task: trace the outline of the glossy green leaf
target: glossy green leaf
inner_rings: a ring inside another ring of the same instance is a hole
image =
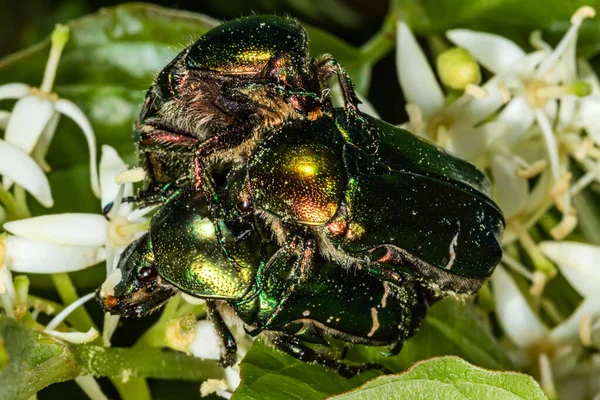
[[[277,399],[304,400],[319,399],[352,389],[372,378],[380,373],[370,370],[351,379],[344,378],[333,371],[318,365],[305,363],[273,349],[260,340],[253,344],[251,349],[242,361],[241,368],[242,383],[233,396],[233,400],[249,399],[247,400]]]
[[[381,354],[386,349],[363,346],[356,346],[350,350],[347,360],[353,363],[377,362],[396,372],[402,371],[414,363],[431,357],[447,355],[457,355],[473,363],[487,368],[504,370],[511,369],[511,363],[490,333],[478,318],[474,307],[470,304],[446,299],[433,306],[418,333],[404,345],[402,352],[398,356],[388,357]],[[240,399],[244,398],[259,399],[269,398],[316,399],[348,390],[373,377],[377,372],[371,371],[348,380],[321,366],[304,363],[282,353],[273,350],[261,342],[256,342],[241,363],[242,384],[237,390],[234,398]]]
[[[418,363],[402,374],[391,376],[382,376],[371,381],[354,391],[331,398],[339,400],[356,400],[365,399],[374,400],[396,398],[403,398],[415,400],[438,400],[453,399],[476,400],[484,399],[491,400],[542,400],[547,398],[533,378],[527,375],[513,372],[498,372],[486,370],[472,365],[457,357],[442,357],[428,360]]]

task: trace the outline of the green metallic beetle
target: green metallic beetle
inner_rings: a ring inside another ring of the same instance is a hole
[[[407,132],[365,115],[365,120],[376,128],[380,139],[378,149],[370,154],[352,144],[356,128],[343,119],[346,113],[339,111],[338,120],[324,116],[314,121],[291,121],[276,128],[258,144],[248,158],[248,162],[229,180],[230,194],[241,210],[259,215],[270,225],[279,244],[300,248],[296,253],[308,255],[302,263],[309,265],[315,242],[319,252],[327,258],[348,266],[362,263],[366,259],[377,261],[380,268],[375,274],[386,280],[395,281],[397,272],[403,271],[420,279],[425,287],[445,293],[475,293],[490,275],[502,257],[501,240],[504,223],[502,213],[489,196],[489,183],[483,174],[472,165]]]
[[[284,260],[273,255],[283,251],[262,238],[260,221],[231,215],[223,220],[213,220],[203,196],[188,187],[168,200],[152,221],[149,233],[130,245],[120,260],[121,280],[110,294],[99,294],[105,309],[114,314],[126,316],[142,316],[154,310],[179,291],[207,300],[209,315],[224,344],[221,361],[225,366],[236,363],[235,340],[221,317],[223,309],[232,309],[245,326],[256,334],[260,332],[277,348],[301,360],[320,363],[348,377],[369,368],[382,368],[375,364],[352,366],[324,355],[307,346],[305,342],[326,345],[329,336],[351,343],[393,347],[392,354],[400,351],[402,343],[416,331],[427,311],[429,292],[410,279],[401,279],[395,283],[385,282],[366,272],[368,265],[353,272],[318,256],[313,259],[314,267],[301,281],[294,274],[294,259],[289,259],[273,268],[265,264],[266,260]],[[223,253],[223,244],[229,248],[229,254]],[[225,242],[219,242],[218,229]],[[270,271],[261,275],[260,270]]]
[[[331,56],[326,54],[314,59],[309,56],[307,33],[296,19],[272,16],[250,16],[227,22],[211,30],[182,52],[163,69],[147,93],[144,105],[135,128],[134,139],[137,146],[139,164],[147,173],[147,187],[139,197],[148,204],[165,197],[164,186],[175,182],[174,189],[192,179],[201,189],[205,169],[212,173],[222,167],[244,161],[247,154],[261,139],[266,129],[291,120],[313,120],[332,110],[328,81],[334,74],[339,80],[349,118],[358,115],[356,106],[359,102],[354,92],[352,83],[343,69]]]

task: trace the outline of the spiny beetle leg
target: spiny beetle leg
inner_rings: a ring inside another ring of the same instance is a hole
[[[214,301],[207,301],[207,306],[208,318],[212,323],[216,331],[220,341],[222,352],[219,364],[225,368],[234,365],[237,361],[237,344],[235,339],[231,332],[225,323],[219,311],[218,310]]]
[[[302,255],[294,262],[290,276],[292,279],[292,283],[287,287],[280,300],[274,312],[269,317],[262,327],[264,329],[269,329],[272,323],[278,315],[285,307],[287,301],[294,291],[297,284],[301,282],[305,279],[312,264],[312,262],[316,249],[316,244],[313,239],[309,239],[304,243]]]
[[[295,358],[305,362],[312,362],[326,367],[332,369],[342,376],[348,378],[352,377],[367,370],[376,369],[388,374],[392,372],[379,364],[373,363],[369,363],[353,366],[325,356],[308,347],[301,341],[292,335],[282,334],[271,337],[271,342],[277,349],[290,355]]]

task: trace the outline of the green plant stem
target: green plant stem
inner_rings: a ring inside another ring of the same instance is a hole
[[[372,65],[388,54],[395,47],[395,37],[397,16],[393,13],[389,13],[379,31],[375,35],[359,48],[359,54],[362,61],[364,63]]]
[[[22,219],[32,217],[30,212],[27,204],[26,193],[23,187],[18,185],[14,185],[14,196],[16,204],[17,219]]]
[[[212,378],[223,379],[224,372],[215,360],[201,360],[181,353],[157,349],[139,348],[109,348],[91,345],[73,346],[73,353],[77,362],[81,367],[80,375],[88,375],[114,377],[120,378],[128,375],[148,378],[189,381],[202,381]]]
[[[5,190],[1,184],[0,186],[0,202],[4,207],[6,211],[7,220],[14,220],[18,219],[18,207],[15,199],[10,192]]]
[[[224,372],[215,361],[202,360],[180,353],[144,348],[109,348],[90,344],[76,345],[60,340],[52,336],[30,329],[26,325],[12,319],[0,317],[0,338],[4,344],[8,357],[8,363],[0,375],[0,398],[27,399],[50,384],[70,380],[83,375],[91,375],[111,378],[116,387],[125,388],[129,399],[142,399],[133,390],[143,388],[140,382],[134,382],[133,378],[149,378],[198,382],[208,379],[224,379]]]

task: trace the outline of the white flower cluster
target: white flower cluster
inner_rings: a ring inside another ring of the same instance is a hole
[[[513,346],[510,353],[521,368],[537,364],[540,382],[549,396],[554,397],[558,391],[562,398],[576,399],[592,397],[600,393],[600,386],[596,378],[600,372],[600,358],[594,357],[585,348],[600,348],[600,247],[582,243],[561,241],[577,227],[578,217],[571,203],[573,197],[593,181],[600,182],[600,81],[587,61],[575,59],[578,31],[584,19],[595,17],[595,9],[584,6],[573,15],[570,29],[554,49],[542,40],[538,32],[532,33],[531,42],[536,51],[528,54],[510,40],[497,35],[461,29],[447,31],[447,38],[462,50],[451,49],[438,57],[438,74],[449,90],[446,96],[410,29],[401,21],[397,27],[397,66],[400,83],[407,102],[408,121],[407,128],[470,161],[491,174],[494,197],[505,214],[507,225],[503,244],[506,250],[518,243],[535,267],[533,273],[507,251],[501,263],[532,281],[531,295],[547,308],[543,311],[556,310],[547,299],[540,299],[546,280],[556,273],[552,261],[584,300],[571,316],[560,316],[554,313],[556,324],[551,330],[544,324],[508,272],[501,265],[492,277],[497,318]],[[553,205],[562,213],[562,218],[547,230],[555,240],[537,244],[528,231],[545,217]],[[586,172],[577,182],[571,183],[570,160],[574,160]],[[480,86],[480,74],[473,72],[479,64],[494,75]],[[452,100],[457,88],[461,89],[459,97]],[[449,66],[448,59],[456,61]]]

